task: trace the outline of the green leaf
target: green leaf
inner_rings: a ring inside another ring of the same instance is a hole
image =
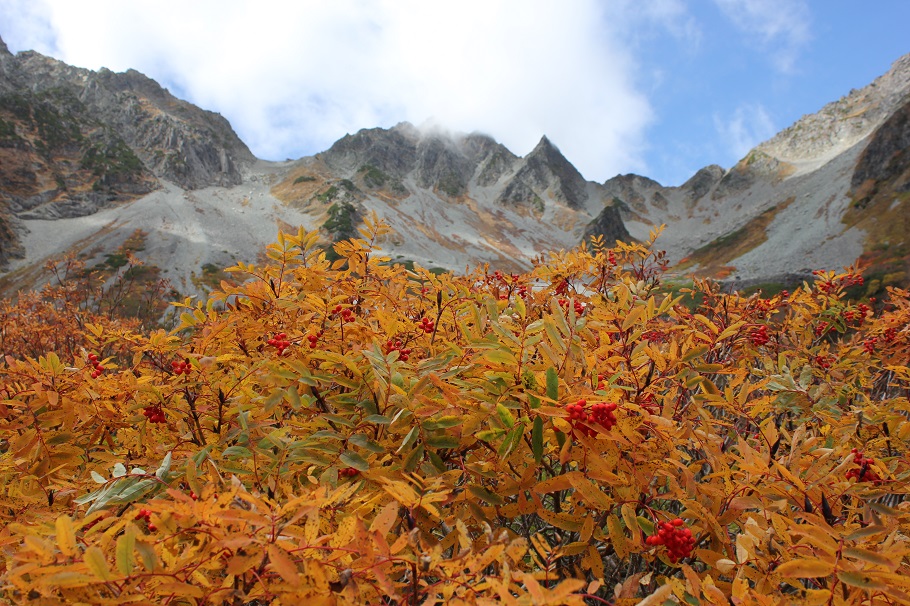
[[[680,362],[683,363],[689,362],[689,361],[706,353],[710,349],[708,345],[702,345],[689,350],[680,358]]]
[[[411,472],[415,470],[420,462],[422,461],[425,450],[424,444],[420,444],[417,448],[413,449],[405,459],[403,466],[405,472]]]
[[[387,416],[376,414],[370,414],[364,418],[365,421],[371,423],[385,425],[391,424],[391,419]]]
[[[649,535],[653,535],[655,527],[654,523],[649,519],[642,516],[637,516],[637,522],[642,531]]]
[[[144,479],[135,483],[132,481],[126,482],[124,488],[111,496],[110,498],[103,501],[100,499],[94,504],[100,507],[104,505],[124,504],[133,502],[141,499],[150,493],[163,486],[162,485],[150,479]]]
[[[556,369],[551,367],[546,370],[546,385],[547,397],[555,402],[558,401],[558,377]]]
[[[496,409],[498,416],[501,422],[508,428],[514,427],[515,423],[515,419],[511,411],[502,404],[497,404]]]
[[[351,451],[342,452],[339,457],[342,462],[348,466],[358,470],[359,471],[367,471],[369,468],[369,464],[362,456],[355,452]]]
[[[452,449],[457,448],[460,444],[460,440],[454,437],[446,435],[432,435],[427,437],[425,441],[428,446],[440,449]]]
[[[500,505],[505,501],[502,497],[494,493],[482,486],[473,484],[469,484],[467,487],[468,492],[492,505]]]
[[[487,430],[481,431],[475,434],[475,436],[478,440],[486,442],[490,442],[505,434],[507,430],[503,429],[493,429],[491,430]]]
[[[240,446],[233,446],[226,448],[222,454],[223,458],[242,459],[247,459],[252,457],[252,452],[247,448]]]
[[[396,453],[400,453],[413,445],[417,439],[419,432],[419,426],[414,426],[406,436],[402,443],[396,451]]]
[[[543,420],[539,417],[535,417],[533,424],[531,437],[532,447],[532,451],[535,462],[539,465],[542,460],[544,443],[543,445]]]
[[[448,415],[424,423],[424,429],[428,430],[435,429],[445,429],[457,426],[463,423],[465,417],[454,415]]]
[[[501,459],[506,459],[517,446],[520,442],[525,428],[524,425],[519,424],[512,429],[506,436],[499,448],[498,453]]]
[[[166,475],[169,471],[172,459],[172,451],[169,451],[165,456],[161,464],[155,473],[158,478],[164,480]]]
[[[348,439],[348,442],[361,447],[371,452],[378,453],[385,452],[385,448],[381,445],[366,436],[362,434],[355,434]]]

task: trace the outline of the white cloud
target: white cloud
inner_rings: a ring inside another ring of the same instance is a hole
[[[718,116],[714,118],[716,130],[730,157],[734,161],[741,159],[758,144],[772,137],[777,131],[773,121],[764,107],[760,104],[743,104],[736,109],[733,114],[725,119]]]
[[[714,0],[718,6],[737,28],[746,33],[760,49],[769,52],[776,68],[782,72],[789,73],[793,71],[800,52],[811,39],[811,16],[806,0]]]
[[[624,36],[633,18],[683,37],[697,37],[698,31],[680,0],[655,0],[636,13],[632,2],[603,3],[596,0],[579,0],[569,5],[542,0],[427,2],[423,0],[244,1],[96,0],[75,3],[68,0],[0,0],[4,35],[13,46],[8,29],[20,33],[16,46],[54,52],[59,59],[88,68],[138,69],[200,106],[224,114],[256,155],[278,159],[316,153],[347,133],[372,126],[390,126],[405,119],[418,125],[430,118],[454,130],[487,132],[521,155],[528,152],[545,133],[587,178],[601,180],[617,173],[643,169],[644,132],[652,117],[651,105],[640,89],[636,63]],[[48,24],[43,34],[26,33],[25,24],[41,22]],[[18,11],[28,5],[30,14]]]

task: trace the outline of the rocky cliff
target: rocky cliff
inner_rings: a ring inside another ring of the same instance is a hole
[[[450,133],[436,128],[421,129],[404,122],[389,129],[366,129],[342,138],[327,151],[301,160],[272,191],[281,199],[318,217],[322,213],[333,237],[343,236],[335,229],[341,216],[364,216],[373,210],[391,224],[395,232],[386,244],[403,258],[448,268],[459,268],[487,261],[503,268],[529,267],[532,258],[549,250],[572,247],[588,235],[603,234],[608,242],[630,238],[602,185],[586,181],[546,136],[526,157],[519,157],[487,135]]]
[[[617,176],[603,184],[608,194],[618,203],[623,220],[633,237],[645,237],[653,224],[668,224],[660,243],[668,250],[679,274],[688,272],[752,283],[799,279],[808,276],[813,268],[835,269],[860,261],[879,285],[907,283],[910,254],[910,207],[908,203],[910,184],[910,55],[898,59],[888,72],[863,89],[853,91],[759,145],[727,171],[715,165],[702,169],[681,187],[664,187],[650,179],[634,175]]]
[[[24,254],[19,238],[23,229],[23,220],[69,218],[92,214],[107,206],[136,199],[156,189],[161,178],[191,190],[212,185],[229,186],[242,182],[242,169],[256,160],[224,118],[177,99],[149,78],[132,70],[120,75],[104,69],[98,72],[76,68],[34,52],[10,53],[5,44],[0,44],[0,265]]]

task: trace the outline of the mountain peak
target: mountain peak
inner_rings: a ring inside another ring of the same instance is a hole
[[[558,149],[546,135],[542,135],[542,136],[538,143],[532,151],[532,154],[540,150],[554,150],[559,153]]]
[[[11,54],[5,42],[0,37],[0,54]]]
[[[790,176],[811,172],[864,139],[879,127],[900,107],[910,99],[910,53],[896,60],[888,71],[863,88],[853,90],[837,101],[827,104],[816,113],[804,116],[792,125],[756,147],[754,151],[762,152],[775,159],[793,165]]]

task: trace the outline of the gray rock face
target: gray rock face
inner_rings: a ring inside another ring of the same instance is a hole
[[[227,186],[242,183],[242,167],[250,164],[256,159],[223,117],[176,98],[154,81],[134,70],[119,74],[103,69],[97,72],[73,67],[34,52],[3,56],[0,62],[0,94],[38,94],[50,91],[66,91],[81,102],[86,119],[95,120],[115,132],[156,176],[171,180],[190,190],[213,185]]]
[[[855,191],[868,181],[891,181],[908,172],[910,168],[910,102],[899,109],[877,129],[862,154],[851,179],[851,186]],[[898,191],[910,191],[910,180],[903,179],[893,187]]]
[[[661,237],[660,246],[668,250],[671,262],[689,257],[684,269],[709,275],[722,269],[740,284],[783,280],[790,274],[817,269],[837,269],[850,264],[876,244],[868,240],[861,229],[853,226],[858,218],[848,219],[849,210],[866,201],[853,199],[856,194],[870,199],[882,190],[892,194],[910,190],[910,55],[897,60],[891,70],[868,86],[822,108],[817,114],[807,116],[751,151],[727,172],[715,165],[702,169],[680,187],[664,187],[649,179],[633,175],[619,176],[605,183],[606,192],[614,198],[631,236],[643,240],[654,225],[669,225]],[[867,213],[897,207],[897,195],[863,215],[862,219],[874,223]],[[891,251],[900,251],[900,236],[893,230],[888,236]]]
[[[680,187],[682,190],[688,193],[689,197],[693,202],[702,198],[721,181],[725,172],[723,168],[718,165],[711,165],[701,169]]]
[[[453,197],[461,195],[467,192],[468,184],[476,165],[469,156],[465,154],[456,141],[450,138],[437,135],[432,135],[421,140],[418,145],[417,152],[417,163],[415,173],[415,179],[418,186],[429,189],[437,189],[448,196]]]
[[[151,79],[133,70],[120,74],[104,69],[98,72],[76,68],[34,52],[11,54],[0,40],[0,219],[0,266],[22,252],[17,240],[22,231],[15,218],[51,220],[89,215],[112,204],[145,195],[158,187],[157,178],[164,178],[190,190],[211,186],[229,186],[241,184],[243,169],[256,160],[223,117],[177,99]]]
[[[472,196],[474,187],[487,188],[495,192],[495,199],[499,204],[537,208],[549,200],[576,210],[592,205],[592,197],[588,190],[589,183],[545,136],[527,157],[520,158],[488,136],[477,133],[466,135],[445,133],[437,131],[423,132],[406,122],[389,129],[366,129],[344,137],[325,152],[317,156],[340,177],[349,178],[368,165],[399,179],[412,178],[417,188],[434,191],[448,199],[464,195]],[[599,209],[603,202],[596,194],[593,204]]]
[[[419,135],[416,129],[408,123],[402,123],[391,129],[374,128],[362,130],[353,135],[347,135],[335,143],[326,151],[318,155],[334,172],[349,175],[367,165],[375,167],[384,173],[401,178],[414,169],[417,161],[417,146]]]
[[[604,208],[590,224],[585,228],[584,235],[585,240],[595,236],[603,236],[606,245],[611,246],[617,241],[629,242],[631,237],[624,224],[621,215],[619,205],[609,205]]]
[[[587,201],[587,183],[577,170],[545,136],[524,160],[523,165],[515,173],[499,198],[502,203],[515,203],[527,198],[529,191],[541,198],[552,197],[574,209],[583,208]]]

